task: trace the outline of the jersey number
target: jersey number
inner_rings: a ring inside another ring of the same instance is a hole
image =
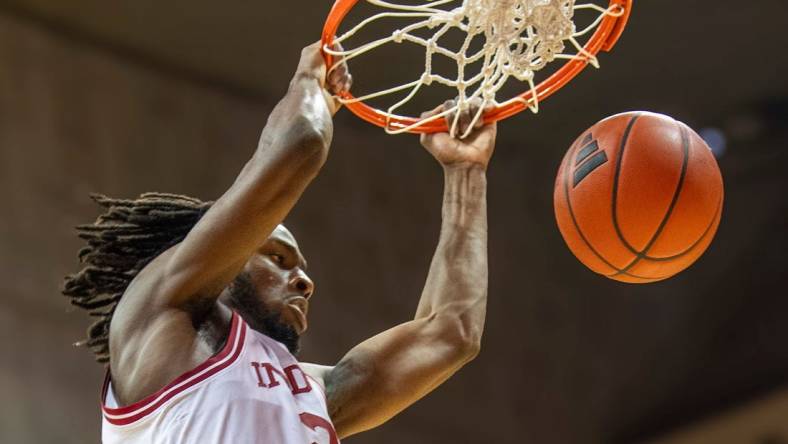
[[[328,432],[330,439],[330,444],[339,444],[339,440],[332,424],[327,420],[319,416],[304,412],[299,415],[302,423],[308,428],[315,432],[318,428],[322,428]],[[316,442],[311,444],[317,444]]]

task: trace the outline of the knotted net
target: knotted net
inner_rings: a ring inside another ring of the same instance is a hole
[[[537,73],[555,60],[578,60],[599,68],[597,55],[586,50],[580,39],[591,34],[606,17],[620,17],[629,11],[619,1],[603,6],[593,3],[580,4],[573,0],[437,0],[419,4],[400,4],[382,0],[363,0],[383,11],[368,17],[336,37],[332,42],[347,45],[352,37],[367,27],[384,19],[402,19],[411,22],[388,35],[344,50],[335,50],[333,46],[325,45],[324,50],[327,54],[350,61],[384,45],[409,43],[424,47],[424,71],[418,78],[406,83],[357,97],[346,94],[338,97],[344,104],[352,104],[390,95],[399,96],[384,110],[377,110],[385,119],[385,130],[392,134],[411,132],[451,114],[455,115],[450,130],[454,136],[461,112],[469,109],[472,103],[481,104],[474,116],[474,123],[483,117],[485,109],[498,108],[517,101],[533,112],[538,112],[541,98],[535,81]],[[397,113],[424,88],[437,83],[457,90],[454,107],[425,119],[411,119]],[[525,94],[500,102],[496,96],[511,78],[527,83],[529,89]],[[437,57],[444,57],[456,63],[456,77],[441,74],[433,68]],[[448,34],[459,30],[465,37],[457,50],[441,43]],[[580,29],[575,25],[575,14],[581,10],[593,12],[594,18]],[[432,33],[430,37],[423,37],[427,29]],[[483,45],[473,44],[481,40]]]

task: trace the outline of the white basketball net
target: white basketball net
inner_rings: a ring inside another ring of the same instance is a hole
[[[408,126],[387,126],[386,131],[391,134],[399,134],[454,113],[455,117],[451,126],[451,134],[455,135],[460,114],[471,106],[472,101],[482,104],[474,117],[474,123],[482,117],[484,109],[490,105],[502,106],[514,101],[520,101],[536,114],[540,108],[534,80],[535,73],[556,59],[582,59],[599,68],[598,59],[585,51],[578,39],[592,32],[602,21],[606,15],[619,16],[626,12],[619,6],[607,8],[592,3],[576,4],[574,0],[437,0],[418,5],[403,5],[380,0],[364,0],[387,11],[369,17],[336,38],[335,43],[343,43],[369,24],[385,18],[415,19],[416,22],[396,30],[389,36],[343,51],[324,48],[327,53],[350,60],[388,43],[413,43],[426,49],[424,73],[419,78],[411,82],[349,100],[343,103],[363,101],[386,95],[405,92],[403,98],[383,112],[387,118],[402,118],[395,113],[415,97],[422,87],[437,83],[457,89],[456,107]],[[528,101],[518,97],[502,103],[496,102],[496,95],[511,77],[528,84],[532,94]],[[434,56],[448,57],[456,62],[458,76],[453,79],[432,72]],[[454,27],[467,35],[459,50],[453,51],[441,46],[439,41]],[[596,11],[598,15],[589,26],[577,30],[573,19],[576,11],[582,9]],[[425,39],[413,34],[418,29],[437,29],[431,38]],[[484,47],[480,50],[469,53],[474,38],[484,37]],[[481,68],[468,72],[468,66],[480,61]],[[472,123],[467,133],[459,136],[466,137],[473,127]]]

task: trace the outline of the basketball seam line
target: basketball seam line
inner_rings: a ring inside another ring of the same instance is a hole
[[[565,197],[567,201],[567,207],[574,226],[583,241],[596,257],[609,267],[617,272],[614,276],[621,274],[637,279],[650,281],[659,280],[662,278],[655,278],[639,276],[630,273],[615,266],[608,261],[591,245],[590,241],[586,238],[578,224],[573,211],[571,200],[569,193],[569,178],[571,175],[571,170],[572,158],[577,150],[578,145],[575,145],[574,149],[571,150],[571,154],[565,167],[564,178],[564,187]],[[637,119],[638,115],[632,119]]]
[[[641,252],[636,252],[636,257],[632,262],[617,273],[616,275],[626,272],[639,263],[642,259],[646,258],[648,252],[656,242],[662,233],[674,210],[680,196],[685,180],[688,167],[689,157],[689,137],[685,128],[676,122],[681,134],[683,157],[681,173],[677,187],[670,205],[663,219],[651,239]],[[616,182],[614,184],[613,207],[613,220],[616,231],[620,239],[629,247],[620,230],[618,224],[616,212],[616,208],[618,181],[618,175],[621,165],[621,160],[617,166]],[[620,159],[622,159],[625,145],[621,145]],[[622,143],[626,143],[625,139]]]
[[[648,256],[646,255],[641,259],[654,262],[660,262],[667,261],[680,258],[690,253],[704,240],[711,229],[714,225],[719,214],[722,206],[722,197],[718,203],[717,208],[713,217],[710,224],[706,228],[699,238],[688,248],[684,251],[675,255],[663,257]]]
[[[618,189],[623,161],[624,154],[634,125],[641,114],[637,114],[631,119],[626,128],[621,140],[614,174],[612,198],[612,220],[616,234],[623,244],[629,251],[637,256],[641,253],[634,248],[626,239],[623,234],[618,223],[617,212],[618,204],[617,206]]]
[[[642,259],[655,262],[667,261],[677,259],[691,253],[706,237],[706,236],[714,225],[718,216],[721,212],[723,201],[723,196],[721,196],[718,202],[714,215],[710,223],[696,241],[692,245],[682,252],[669,256],[651,256],[645,255]],[[680,121],[678,125],[683,125]]]

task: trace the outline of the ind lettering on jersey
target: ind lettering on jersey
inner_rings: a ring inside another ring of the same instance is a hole
[[[312,388],[311,384],[307,376],[298,365],[292,365],[281,369],[269,363],[259,362],[251,362],[251,366],[257,379],[259,387],[263,388],[270,389],[284,385],[290,390],[293,395],[311,392]]]

